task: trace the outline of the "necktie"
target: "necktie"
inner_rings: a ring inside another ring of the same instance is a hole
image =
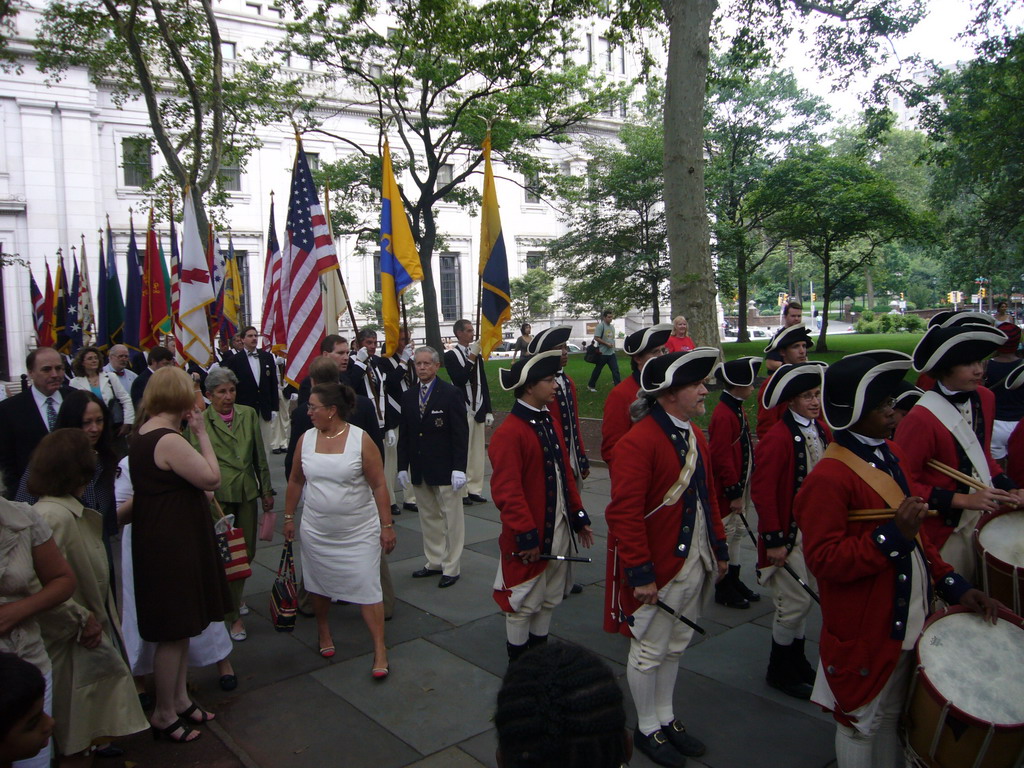
[[[48,431],[52,432],[55,427],[57,419],[57,412],[55,406],[55,400],[51,397],[49,397],[45,400],[47,412],[47,421]]]
[[[419,410],[421,417],[425,412],[429,390],[429,385],[421,385],[419,399]]]
[[[124,369],[120,369],[122,370],[116,370],[114,371],[117,376],[122,377],[125,375]]]

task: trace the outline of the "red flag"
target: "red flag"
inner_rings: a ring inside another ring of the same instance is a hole
[[[151,207],[148,227],[142,278],[142,296],[139,326],[140,349],[149,350],[159,344],[160,328],[167,320],[167,288],[164,283],[164,271],[161,260],[157,238],[153,224],[153,210]]]
[[[264,284],[264,304],[261,328],[266,347],[275,354],[287,348],[284,318],[281,302],[281,284],[282,256],[278,242],[274,218],[274,206],[272,198],[271,202]]]
[[[52,346],[54,342],[53,328],[54,306],[54,290],[50,270],[47,262],[46,265],[46,275],[45,292],[42,316],[42,324],[38,339],[39,346]]]

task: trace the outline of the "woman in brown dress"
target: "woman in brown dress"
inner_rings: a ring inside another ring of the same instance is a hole
[[[196,636],[212,621],[220,621],[231,608],[231,599],[214,536],[213,524],[206,492],[216,490],[220,484],[220,470],[200,411],[196,408],[191,378],[181,369],[170,367],[158,370],[148,382],[141,405],[145,419],[132,441],[129,457],[135,491],[132,510],[135,598],[141,638],[157,643],[154,659],[155,707],[151,722],[157,734],[179,742],[192,741],[200,735],[189,725],[213,720],[213,715],[197,707],[188,697],[186,686],[189,638]],[[198,453],[181,434],[182,421],[186,421],[199,445]]]

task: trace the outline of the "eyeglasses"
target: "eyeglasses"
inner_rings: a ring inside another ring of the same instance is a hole
[[[799,395],[795,398],[803,402],[821,401],[821,394],[819,390],[815,392],[804,392]]]
[[[317,409],[326,408],[331,406],[321,405],[316,405],[311,403],[307,403],[307,411],[311,412]]]
[[[894,409],[897,401],[894,397],[890,397],[880,403],[876,406],[874,410],[885,411]]]

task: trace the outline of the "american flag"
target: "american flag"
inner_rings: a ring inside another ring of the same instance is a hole
[[[43,333],[45,322],[44,297],[30,271],[30,295],[33,312],[33,323],[37,336],[39,346],[44,346]]]
[[[261,328],[269,351],[277,353],[286,349],[286,334],[281,302],[281,288],[282,254],[278,242],[275,223],[273,198],[271,198],[270,219],[268,234],[268,244],[266,260],[263,292],[264,296],[263,314]]]
[[[172,210],[169,217],[170,221],[170,269],[171,291],[171,309],[173,321],[172,330],[175,340],[175,353],[176,361],[179,366],[184,366],[187,361],[184,350],[183,341],[183,334],[180,322],[180,256],[173,212]]]
[[[286,314],[288,348],[289,352],[285,378],[296,388],[307,374],[309,366],[318,353],[320,343],[325,335],[324,317],[319,278],[322,273],[338,262],[324,213],[321,207],[303,149],[299,141],[294,165],[286,228],[286,237],[282,255],[281,302]]]

